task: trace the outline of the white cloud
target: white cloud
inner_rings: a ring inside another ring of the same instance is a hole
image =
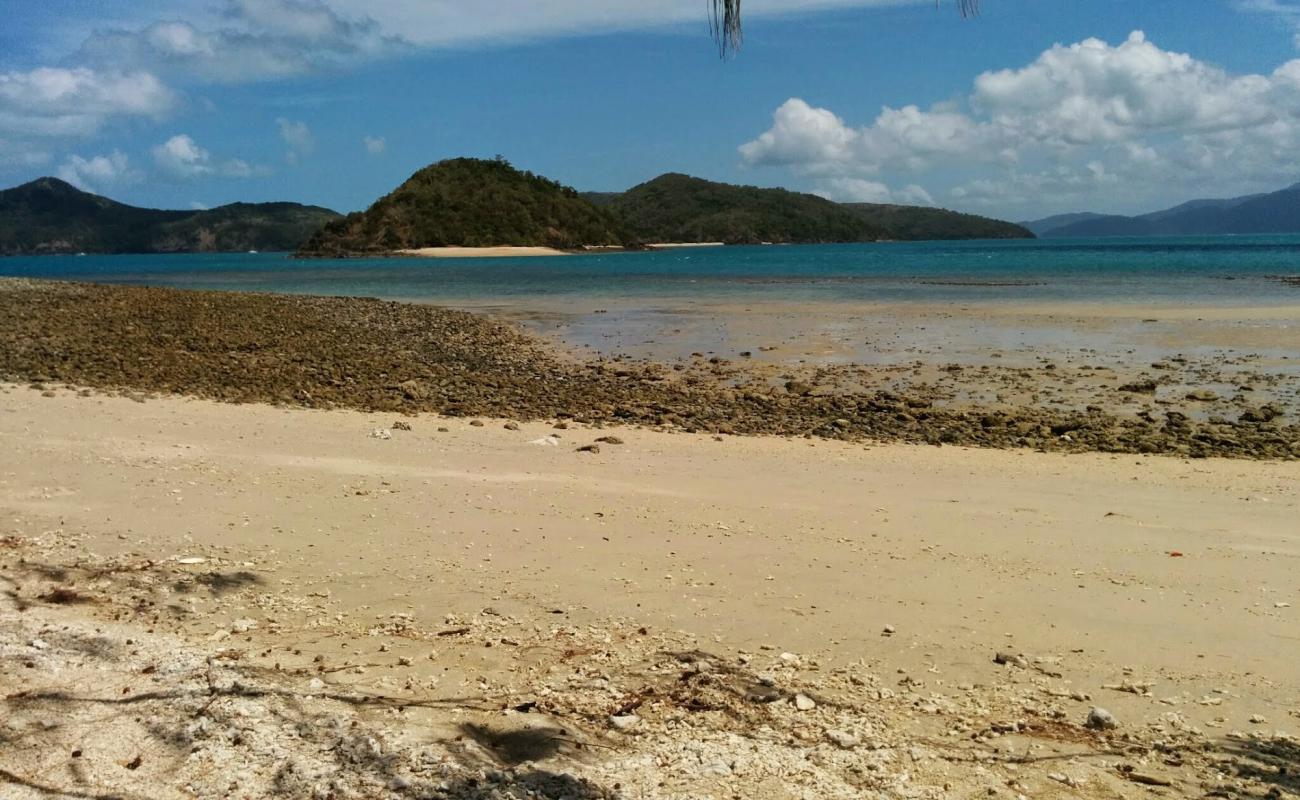
[[[886,183],[853,177],[833,177],[819,180],[813,193],[838,202],[854,202],[932,206],[936,205],[934,200],[924,188],[914,183],[894,191]]]
[[[1264,188],[1287,180],[1278,173],[1295,172],[1293,155],[1300,143],[1300,60],[1288,62],[1269,74],[1235,75],[1185,54],[1164,51],[1137,31],[1117,47],[1092,38],[1070,46],[1054,46],[1024,68],[987,72],[977,77],[964,103],[883,109],[869,126],[853,127],[833,112],[793,97],[776,110],[771,128],[738,149],[744,163],[751,166],[785,166],[815,181],[830,194],[852,194],[854,185],[826,181],[873,178],[858,186],[859,193],[872,194],[881,176],[978,172],[950,194],[956,199],[988,205],[1028,202],[1036,190],[1047,201],[1084,198],[1123,183],[1148,191],[1167,188],[1169,182],[1206,183],[1230,174],[1237,185]],[[1086,164],[1083,169],[1066,168],[1062,164]]]
[[[0,133],[24,139],[89,136],[99,131],[111,117],[160,118],[171,110],[177,102],[177,96],[157,78],[149,72],[102,72],[86,68],[75,69],[44,67],[25,72],[17,71],[0,73]]]
[[[385,137],[373,137],[368,135],[363,137],[363,143],[366,150],[369,154],[376,156],[386,153],[387,143]]]
[[[128,156],[119,150],[115,150],[106,155],[100,155],[87,158],[77,155],[70,155],[58,169],[57,176],[83,190],[100,191],[137,181],[140,177],[139,173],[132,168]]]
[[[291,164],[295,164],[302,158],[313,153],[315,146],[315,138],[306,123],[299,121],[292,121],[282,117],[275,121],[281,137],[287,146],[286,161]]]
[[[1300,49],[1300,5],[1290,0],[1236,0],[1235,6],[1242,11],[1267,14],[1273,16],[1285,25],[1294,30],[1293,39],[1296,47]]]
[[[191,20],[159,20],[136,29],[122,28],[93,32],[82,46],[79,57],[90,64],[125,64],[185,75],[204,81],[227,83],[283,78],[340,66],[356,60],[399,52],[402,47],[400,39],[382,34],[377,23],[361,11],[354,17],[343,17],[323,0],[225,0],[217,18],[204,20],[199,13],[190,14]]]
[[[381,4],[371,0],[331,0],[331,6],[346,15],[370,17],[383,32],[419,46],[439,47],[632,30],[683,24],[703,34],[707,31],[707,5],[701,0],[545,0],[495,0],[490,4],[421,0],[386,0]],[[745,20],[752,21],[767,17],[803,12],[855,7],[860,8],[917,5],[931,13],[932,0],[745,0]]]
[[[177,134],[151,150],[155,164],[162,174],[175,180],[185,180],[208,176],[246,178],[261,172],[239,158],[216,162],[209,151],[197,144],[188,134]]]

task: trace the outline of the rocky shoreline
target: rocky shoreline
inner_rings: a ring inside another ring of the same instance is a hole
[[[1095,404],[1082,411],[1025,406],[939,405],[927,392],[851,391],[837,385],[837,369],[848,376],[862,367],[826,368],[777,380],[716,357],[672,364],[602,358],[574,358],[513,327],[482,316],[434,307],[358,298],[231,293],[0,279],[0,380],[54,388],[186,395],[231,402],[260,402],[319,408],[342,407],[373,411],[601,424],[618,423],[718,434],[757,434],[1007,448],[1271,459],[1300,459],[1300,426],[1277,404],[1244,407],[1233,419],[1218,415],[1202,420],[1178,408],[1127,416]]]

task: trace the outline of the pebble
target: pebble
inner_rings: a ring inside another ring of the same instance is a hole
[[[802,693],[797,693],[794,698],[794,704],[797,709],[801,711],[809,711],[816,708],[816,702],[810,697]]]
[[[1091,729],[1102,730],[1114,729],[1118,727],[1118,722],[1114,715],[1105,709],[1100,707],[1093,707],[1090,711],[1086,722],[1086,726]]]
[[[634,714],[628,714],[624,715],[614,715],[609,717],[609,724],[613,727],[620,730],[629,730],[640,724],[641,718]]]
[[[382,428],[375,428],[370,433],[370,438],[373,438],[383,440],[389,440],[393,437],[391,433],[388,429]]]
[[[834,729],[828,729],[825,734],[828,739],[842,749],[852,749],[859,745],[859,738],[846,732]]]
[[[719,777],[732,775],[733,771],[730,765],[722,760],[717,760],[703,767],[702,774],[706,776],[717,776]]]

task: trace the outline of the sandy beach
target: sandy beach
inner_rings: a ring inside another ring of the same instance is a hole
[[[397,255],[427,258],[490,258],[513,257],[559,256],[572,254],[555,248],[535,246],[508,246],[474,247],[446,246],[444,247],[428,247],[395,251]]]
[[[3,764],[18,799],[92,788],[129,796],[168,797],[282,785],[285,796],[308,797],[332,785],[340,797],[727,797],[759,787],[764,797],[971,797],[1010,792],[1039,797],[1148,797],[1153,783],[1180,797],[1224,785],[1245,798],[1295,786],[1282,772],[1300,722],[1295,573],[1300,486],[1295,464],[925,447],[664,433],[635,429],[313,411],[163,398],[146,401],[8,386],[0,397],[0,509],[4,509]],[[1114,731],[1084,726],[1094,706],[1120,720]]]

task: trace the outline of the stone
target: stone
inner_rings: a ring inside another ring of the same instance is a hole
[[[796,708],[800,711],[809,711],[816,708],[816,702],[810,697],[802,693],[795,694],[793,702]]]
[[[1110,712],[1103,708],[1099,707],[1093,707],[1090,711],[1086,721],[1086,727],[1096,730],[1108,730],[1117,728],[1119,724],[1116,718]]]
[[[584,452],[596,454],[600,452],[600,447],[595,444],[588,444],[577,448],[575,452]]]
[[[392,434],[388,429],[382,428],[374,428],[370,433],[370,438],[373,438],[383,440],[388,440],[392,438]]]
[[[1189,392],[1185,395],[1186,399],[1199,402],[1212,402],[1219,399],[1217,393],[1209,390],[1202,389]]]
[[[859,742],[858,737],[843,731],[832,729],[828,729],[825,733],[827,739],[843,749],[852,749],[858,746]]]
[[[507,422],[503,426],[505,430],[514,431],[518,431],[521,427],[515,422],[511,421]]]
[[[634,714],[627,714],[623,715],[613,715],[609,717],[609,724],[616,729],[625,731],[633,728],[640,724],[641,718]]]

